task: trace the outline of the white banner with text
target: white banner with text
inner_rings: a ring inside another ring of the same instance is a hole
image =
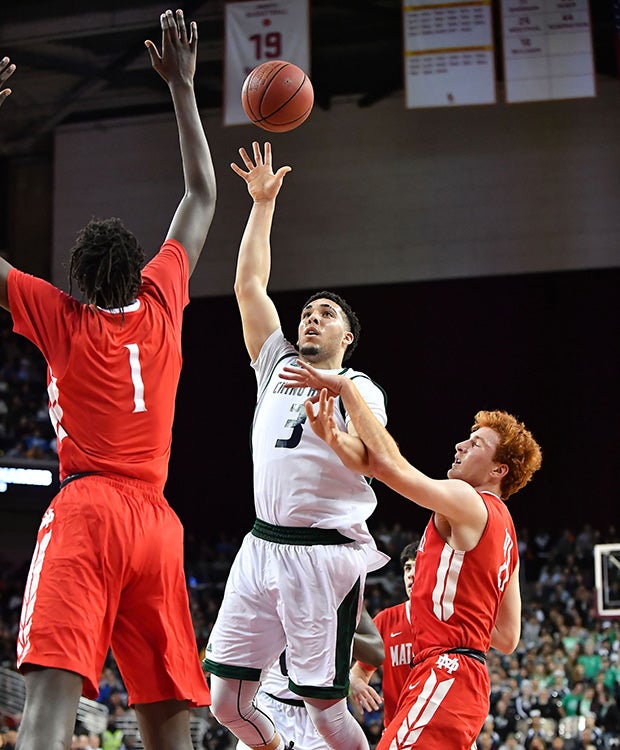
[[[452,106],[496,103],[495,65],[491,5],[490,0],[475,0],[471,2],[445,2],[439,3],[434,0],[417,0],[413,3],[403,0],[403,20],[406,103],[407,108]]]
[[[543,100],[594,97],[596,93],[591,27],[588,0],[532,0],[525,5],[515,0],[502,0],[502,22],[506,99],[510,103]]]
[[[310,76],[310,37],[308,0],[274,0],[269,2],[242,1],[226,3],[225,22],[225,50],[223,120],[224,126],[244,124],[249,122],[241,103],[241,90],[247,75],[258,65],[269,60],[283,60],[295,64]]]

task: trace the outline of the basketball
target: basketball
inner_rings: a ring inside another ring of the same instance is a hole
[[[313,87],[309,78],[302,69],[291,63],[279,59],[260,64],[249,73],[242,87],[241,99],[243,108],[250,121],[262,129],[272,132],[285,132],[295,129],[307,119],[312,109],[314,101]]]

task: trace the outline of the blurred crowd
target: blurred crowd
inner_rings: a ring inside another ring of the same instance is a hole
[[[0,325],[0,456],[35,459],[56,458],[56,441],[48,412],[45,365],[38,350],[27,340],[12,333],[6,316],[1,316]]]
[[[614,526],[602,532],[587,526],[575,532],[567,528],[560,532],[520,530],[523,601],[522,638],[516,651],[508,657],[492,650],[487,661],[492,685],[489,716],[478,739],[478,750],[606,750],[620,747],[620,619],[598,617],[596,610],[593,553],[595,543],[620,543]],[[197,646],[202,655],[219,607],[229,568],[241,540],[223,533],[208,541],[188,532],[186,542],[186,571]],[[390,563],[367,580],[366,605],[372,615],[404,599],[404,591],[398,557],[405,544],[417,538],[416,534],[397,525],[372,529],[379,546],[392,557]],[[119,718],[130,712],[122,680],[110,653],[101,678],[99,700],[110,710],[107,732],[94,736],[77,724],[74,747],[84,749],[101,747],[105,750],[127,750],[136,740],[117,728]],[[15,640],[27,567],[26,562],[21,570],[0,578],[0,664],[11,669],[15,667]],[[232,750],[235,739],[206,712],[208,728],[202,743],[207,750]],[[374,748],[382,730],[382,712],[356,714]],[[11,747],[20,716],[0,716],[0,747]],[[381,693],[381,669],[374,676],[374,687]]]

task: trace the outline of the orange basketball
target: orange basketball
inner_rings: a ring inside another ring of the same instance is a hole
[[[250,72],[243,84],[241,98],[243,108],[250,121],[265,130],[273,132],[284,132],[292,130],[302,124],[309,117],[314,101],[314,94],[311,81],[302,69],[291,63],[279,59],[260,64]]]

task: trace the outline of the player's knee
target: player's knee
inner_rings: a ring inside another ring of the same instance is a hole
[[[228,726],[230,722],[239,718],[237,695],[238,695],[238,681],[229,680],[212,675],[211,680],[211,694],[212,702],[211,707],[211,712],[219,723]]]
[[[256,710],[253,701],[258,687],[258,683],[243,682],[211,676],[211,695],[212,699],[211,712],[218,722],[229,728],[240,723],[246,722],[252,717]]]
[[[240,711],[243,707],[238,706],[235,701],[231,701],[226,698],[226,696],[221,696],[218,698],[212,696],[211,712],[217,721],[225,726],[229,727],[231,723],[239,720],[242,715]]]
[[[223,725],[247,746],[252,747],[264,746],[270,749],[275,733],[275,727],[271,719],[251,703],[247,706],[233,705],[223,702],[213,710],[213,703],[211,709],[217,721]]]
[[[347,709],[346,702],[344,699],[331,705],[325,706],[319,706],[306,703],[307,709],[311,719],[316,729],[323,738],[331,738],[340,735],[347,722],[350,715]]]

